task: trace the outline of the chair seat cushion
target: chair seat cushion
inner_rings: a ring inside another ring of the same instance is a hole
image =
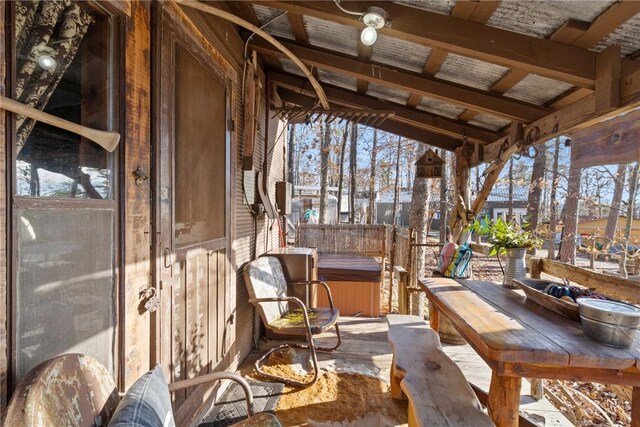
[[[154,369],[146,373],[133,384],[122,399],[109,423],[109,427],[175,427],[175,423],[173,417],[170,397],[166,380],[161,367],[158,364]]]
[[[303,315],[301,310],[293,310],[286,313],[285,315],[269,324],[269,329],[276,334],[299,335],[306,335],[306,329]],[[313,335],[321,333],[332,327],[337,321],[339,317],[339,310],[336,308],[309,308],[307,312],[311,329]]]

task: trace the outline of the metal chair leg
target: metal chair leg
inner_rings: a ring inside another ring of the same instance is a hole
[[[263,377],[297,387],[307,387],[313,385],[318,380],[319,374],[318,362],[315,345],[287,344],[283,344],[271,349],[255,362],[255,369]],[[309,350],[312,361],[313,369],[313,378],[308,382],[303,382],[267,373],[261,369],[263,362],[273,353],[280,350],[286,349],[287,348],[300,348]]]

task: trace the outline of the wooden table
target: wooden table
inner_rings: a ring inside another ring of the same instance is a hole
[[[637,340],[630,349],[618,349],[603,345],[584,336],[579,322],[568,320],[526,299],[520,293],[505,288],[492,282],[443,278],[420,279],[420,283],[432,305],[430,316],[431,328],[438,330],[440,311],[446,316],[458,331],[492,369],[492,374],[488,400],[489,413],[497,426],[518,426],[521,378],[544,378],[627,385],[633,386],[632,426],[640,427],[640,344]]]

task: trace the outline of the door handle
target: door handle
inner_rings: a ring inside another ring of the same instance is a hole
[[[166,247],[165,247],[163,251],[164,265],[165,268],[171,268],[171,267],[174,263],[174,255],[170,248]]]

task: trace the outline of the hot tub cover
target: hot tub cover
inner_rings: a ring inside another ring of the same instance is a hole
[[[321,253],[319,256],[318,267],[318,275],[321,281],[342,281],[365,282],[377,282],[381,280],[381,267],[373,257],[360,255],[350,254]]]

